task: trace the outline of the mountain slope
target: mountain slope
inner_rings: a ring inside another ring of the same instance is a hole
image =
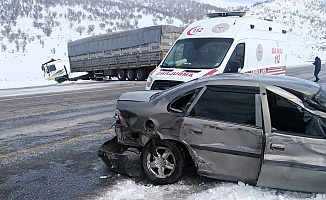
[[[324,51],[323,55],[319,55],[325,60],[326,56],[326,5],[316,0],[284,0],[280,1],[276,0],[270,0],[263,3],[257,3],[248,9],[248,14],[253,14],[263,16],[267,18],[272,19],[277,22],[287,25],[288,29],[288,54],[307,60],[311,59],[318,55],[320,51]]]
[[[315,0],[271,0],[249,6],[242,6],[222,8],[211,5],[188,0],[68,0],[11,0],[11,1],[0,1],[0,81],[19,80],[27,77],[32,80],[42,79],[42,72],[40,66],[48,57],[61,58],[67,62],[67,42],[92,35],[125,30],[160,24],[172,24],[178,26],[186,26],[190,23],[205,17],[206,13],[230,10],[237,10],[246,11],[251,14],[258,14],[285,24],[289,27],[289,41],[288,54],[304,60],[311,59],[321,50],[325,50],[325,5]],[[15,70],[24,71],[25,77],[17,77]]]

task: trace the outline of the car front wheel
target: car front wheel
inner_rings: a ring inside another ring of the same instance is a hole
[[[141,156],[142,166],[145,174],[147,178],[151,181],[156,184],[169,184],[177,182],[183,175],[185,159],[182,151],[174,142],[161,140],[155,140],[155,142],[148,142],[145,146],[142,152]]]

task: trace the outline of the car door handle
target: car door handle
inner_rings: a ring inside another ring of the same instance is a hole
[[[285,146],[281,144],[273,144],[273,142],[270,146],[270,149],[280,151],[284,151],[285,150]]]
[[[191,134],[202,134],[202,130],[198,129],[191,128],[190,131]]]

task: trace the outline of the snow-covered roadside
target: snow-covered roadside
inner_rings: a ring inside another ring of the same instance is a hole
[[[110,190],[93,199],[102,200],[133,200],[154,199],[156,200],[165,199],[182,200],[180,199],[193,200],[263,200],[304,200],[322,200],[326,199],[326,194],[313,194],[283,191],[272,189],[256,187],[239,182],[240,183],[222,182],[217,181],[209,184],[201,183],[198,185],[188,185],[182,182],[179,182],[175,184],[161,186],[145,185],[133,181],[129,179],[123,179],[114,184],[114,185]]]
[[[0,89],[0,97],[11,97],[21,95],[42,94],[52,92],[50,93],[59,92],[68,92],[89,89],[97,89],[105,87],[109,87],[108,86],[109,83],[110,87],[124,87],[133,86],[136,84],[143,84],[145,89],[145,82],[140,83],[136,83],[133,81],[126,81],[120,82],[122,81],[113,80],[109,82],[102,82],[87,80],[80,80],[76,81],[67,81],[61,84],[54,81],[48,81],[48,83],[44,81],[43,84],[39,81],[39,85],[28,85],[30,86],[25,85],[25,87],[20,87],[14,88],[15,85],[9,83],[10,88]]]
[[[1,81],[0,79],[0,90],[3,89],[23,88],[26,87],[35,87],[40,86],[53,85],[58,83],[54,81],[38,80],[31,80],[13,81],[7,81],[5,80]]]
[[[18,70],[18,73],[8,75],[8,78],[5,78],[1,79],[0,77],[0,90],[3,89],[22,88],[29,87],[46,86],[55,85],[59,85],[57,82],[53,81],[44,80],[43,73],[40,68],[34,68],[25,71],[24,69]],[[301,61],[301,60],[295,58],[289,57],[287,63],[287,67],[295,67],[304,65],[308,64],[312,64],[310,63]],[[63,85],[67,84],[71,84],[71,82],[64,82]],[[81,83],[84,81],[78,81],[74,83]],[[9,73],[9,71],[10,67],[7,67]]]

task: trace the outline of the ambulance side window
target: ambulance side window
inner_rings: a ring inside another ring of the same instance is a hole
[[[230,58],[224,71],[224,73],[231,73],[238,72],[239,67],[241,70],[244,66],[245,52],[245,43],[241,43],[237,45],[232,54]]]

